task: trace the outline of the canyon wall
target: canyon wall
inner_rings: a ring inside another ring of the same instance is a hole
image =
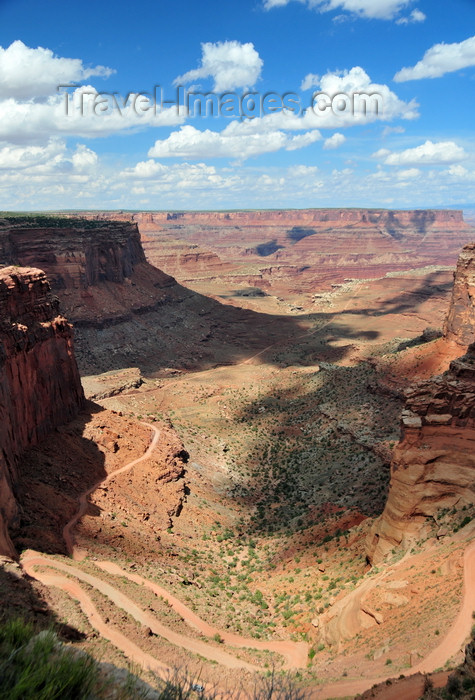
[[[437,513],[444,508],[460,507],[475,503],[475,344],[471,344],[466,355],[452,362],[449,370],[445,374],[418,384],[406,392],[407,400],[402,416],[402,439],[395,448],[391,468],[391,479],[389,495],[383,514],[375,522],[369,535],[367,545],[367,558],[372,563],[378,563],[393,547],[406,546],[422,532],[426,521],[437,517]]]
[[[222,304],[179,285],[175,279],[147,262],[136,223],[128,221],[111,221],[33,216],[0,218],[0,260],[3,264],[34,265],[44,270],[60,300],[63,312],[74,325],[76,357],[82,374],[95,374],[134,365],[148,373],[164,367],[190,368],[234,361],[268,345],[276,335],[284,335],[286,320],[277,331],[272,318]]]
[[[110,217],[121,221],[128,220],[136,222],[142,235],[146,254],[151,262],[185,283],[203,279],[207,275],[211,281],[224,276],[231,284],[252,284],[270,289],[287,289],[293,292],[310,292],[343,282],[345,278],[378,278],[390,272],[429,265],[454,265],[460,248],[474,237],[474,229],[465,222],[461,211],[445,210],[417,210],[401,211],[362,209],[304,209],[292,210],[209,212],[148,212],[136,213],[118,212],[87,215],[94,218]]]
[[[401,439],[394,451],[391,467],[390,488],[386,505],[382,514],[375,522],[368,537],[366,549],[368,560],[377,564],[393,547],[404,546],[422,532],[427,519],[434,519],[441,509],[473,504],[475,500],[475,342],[475,243],[464,247],[459,257],[455,274],[453,292],[444,327],[445,340],[467,350],[466,354],[451,362],[448,372],[421,382],[406,390],[406,405],[402,414]]]
[[[17,507],[13,493],[17,475],[18,458],[24,451],[44,438],[59,425],[66,423],[76,415],[84,403],[84,396],[74,355],[71,325],[60,315],[58,299],[51,293],[49,284],[42,269],[7,267],[0,271],[0,439],[2,447],[0,458],[0,553],[13,556],[14,550],[8,534],[8,525],[15,518]]]

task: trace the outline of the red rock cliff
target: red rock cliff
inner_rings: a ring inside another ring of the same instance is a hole
[[[17,508],[13,493],[17,476],[18,460],[23,451],[48,435],[54,428],[71,420],[78,412],[85,400],[74,355],[71,325],[59,314],[59,302],[51,293],[49,284],[43,271],[32,268],[8,267],[0,270],[0,438],[2,449],[0,457],[0,552],[11,556],[15,553],[8,534],[8,525],[15,517]]]
[[[454,285],[449,309],[444,328],[444,334],[448,340],[452,340],[463,347],[469,345],[475,337],[475,243],[470,243],[464,247],[459,257],[456,270],[454,274]]]
[[[475,343],[469,347],[467,354],[452,362],[448,371],[442,375],[416,385],[407,391],[407,403],[402,415],[402,439],[395,449],[391,469],[391,483],[387,502],[383,513],[375,522],[367,540],[367,556],[371,563],[378,563],[390,549],[402,545],[406,545],[421,532],[427,518],[435,517],[440,509],[473,504],[475,497]]]
[[[175,279],[147,262],[136,223],[129,222],[34,216],[0,218],[0,263],[39,267],[44,270],[60,300],[62,310],[75,327],[75,352],[80,369],[86,375],[137,365],[146,372],[166,367],[183,367],[210,366],[218,362],[229,362],[269,345],[272,339],[285,335],[285,320],[278,329],[272,318],[225,305],[180,286]]]

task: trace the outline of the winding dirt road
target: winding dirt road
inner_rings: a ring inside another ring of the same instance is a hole
[[[153,614],[141,608],[127,596],[104,580],[87,573],[80,569],[32,550],[27,550],[22,557],[23,568],[31,576],[48,586],[56,586],[77,600],[90,623],[103,636],[120,649],[135,662],[165,677],[170,670],[145,652],[102,619],[90,597],[72,578],[38,570],[38,566],[56,569],[93,587],[99,591],[143,626],[149,627],[152,632],[173,644],[232,669],[244,669],[250,671],[259,671],[259,667],[233,656],[222,649],[195,638],[178,633],[162,624]],[[130,580],[147,587],[158,596],[163,596],[183,619],[188,624],[204,635],[212,637],[218,634],[224,642],[238,648],[249,648],[279,653],[286,658],[286,668],[305,667],[308,657],[308,645],[302,642],[281,641],[267,642],[244,637],[215,628],[199,618],[195,613],[170,593],[153,582],[123,570],[113,562],[103,561],[95,563],[102,570],[114,575],[126,576]],[[155,448],[160,437],[160,430],[151,424],[143,423],[153,431],[151,442],[144,454],[108,475],[79,496],[79,509],[63,529],[63,535],[69,554],[74,561],[82,561],[87,555],[87,551],[75,547],[72,530],[88,509],[88,496],[96,489],[149,457]]]
[[[93,627],[134,662],[164,678],[168,677],[171,670],[103,620],[90,597],[73,578],[83,582],[98,590],[117,606],[130,615],[143,626],[149,627],[152,632],[175,645],[216,662],[230,669],[261,670],[257,667],[228,653],[224,649],[209,644],[204,641],[178,633],[162,624],[150,611],[142,609],[131,599],[106,581],[63,562],[29,549],[22,555],[22,564],[25,571],[45,585],[59,588],[78,601],[84,613]],[[308,645],[302,642],[256,640],[218,629],[203,620],[177,598],[156,583],[123,569],[111,561],[94,562],[97,567],[111,575],[121,576],[152,591],[158,596],[162,596],[187,624],[205,636],[212,637],[219,634],[224,643],[237,648],[249,648],[279,653],[286,659],[286,668],[304,668],[308,658]],[[464,585],[462,605],[452,627],[439,645],[411,671],[415,674],[428,673],[444,665],[447,660],[459,651],[470,632],[472,621],[472,612],[475,608],[475,541],[464,552]],[[143,423],[153,431],[151,442],[142,456],[128,463],[95,484],[80,496],[78,511],[62,530],[67,548],[73,560],[80,561],[87,555],[87,551],[75,548],[72,530],[88,509],[88,497],[95,489],[149,457],[155,448],[160,437],[160,430],[151,424]],[[350,696],[363,692],[375,684],[386,681],[386,676],[381,678],[344,680],[311,689],[309,696],[313,700]],[[55,569],[67,575],[52,574],[51,569]],[[37,571],[38,567],[50,569],[48,571]]]
[[[462,604],[458,614],[448,632],[437,647],[420,662],[411,669],[411,674],[422,674],[431,673],[444,665],[446,661],[463,649],[465,641],[470,634],[473,622],[472,613],[475,609],[475,541],[466,548],[464,555],[464,578]],[[387,680],[388,676],[378,678],[345,680],[322,686],[314,690],[310,696],[314,700],[327,700],[334,698],[350,696],[362,693],[370,688],[375,684],[383,683]]]
[[[251,638],[246,638],[230,632],[221,630],[207,623],[177,598],[155,583],[138,575],[125,570],[114,563],[107,561],[94,562],[99,568],[113,575],[124,576],[130,580],[151,590],[158,596],[162,596],[179,615],[183,618],[186,623],[207,637],[214,637],[217,633],[224,642],[234,647],[243,648],[250,648],[278,653],[287,659],[286,668],[304,668],[308,660],[309,645],[303,642],[279,641],[262,641]]]
[[[86,512],[88,507],[88,496],[92,493],[99,487],[105,485],[118,475],[132,468],[132,467],[148,458],[152,453],[156,446],[160,437],[161,431],[151,424],[145,423],[141,423],[153,430],[153,436],[149,446],[143,455],[111,473],[103,479],[98,481],[83,493],[79,496],[79,509],[72,519],[67,523],[63,529],[63,536],[68,552],[73,559],[77,561],[83,560],[88,553],[75,547],[72,532],[73,529]]]

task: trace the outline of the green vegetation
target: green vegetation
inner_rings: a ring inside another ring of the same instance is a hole
[[[78,655],[73,651],[61,645],[53,631],[43,631],[36,635],[32,625],[19,619],[13,619],[0,626],[0,700],[78,700],[89,698],[98,680],[97,665],[91,657],[84,655]]]
[[[62,644],[52,630],[44,630],[38,633],[32,624],[17,618],[0,624],[0,700],[126,700],[146,700],[151,689],[130,674],[124,678],[119,669],[116,678],[109,668],[107,677],[99,664],[89,655]],[[158,691],[157,700],[190,700],[199,696],[203,700],[212,700],[219,696],[218,690],[205,690],[200,682],[177,670],[165,682],[157,678],[155,684]],[[304,700],[305,692],[296,688],[291,676],[271,670],[266,677],[257,676],[252,691],[245,695],[253,700]],[[233,688],[229,694],[230,698],[239,696],[239,689]]]
[[[15,226],[20,226],[24,228],[70,228],[93,229],[104,228],[114,223],[106,220],[94,220],[83,218],[71,218],[61,214],[45,215],[33,213],[11,212],[0,212],[0,219],[9,223]]]

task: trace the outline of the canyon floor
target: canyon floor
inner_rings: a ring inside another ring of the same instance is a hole
[[[403,388],[413,381],[445,370],[460,349],[424,329],[440,329],[447,309],[453,274],[450,268],[424,268],[370,280],[349,281],[317,294],[255,296],[224,282],[200,283],[199,292],[274,318],[292,317],[294,330],[238,362],[196,372],[169,367],[143,377],[134,368],[82,378],[86,393],[93,401],[84,414],[28,454],[22,487],[31,507],[13,536],[25,567],[61,623],[80,631],[77,645],[122,667],[132,661],[146,680],[180,666],[208,688],[251,691],[256,668],[266,674],[288,670],[311,698],[351,697],[383,679],[447,669],[460,662],[471,619],[453,629],[466,587],[473,591],[473,561],[463,557],[473,533],[471,508],[443,513],[407,554],[394,550],[385,565],[370,568],[365,559],[364,542],[373,518],[382,512],[387,494],[391,450],[398,438]],[[322,626],[341,605],[345,608],[337,629]],[[420,697],[416,681],[405,695],[380,695],[376,697]],[[475,601],[465,595],[465,607],[475,609]]]

